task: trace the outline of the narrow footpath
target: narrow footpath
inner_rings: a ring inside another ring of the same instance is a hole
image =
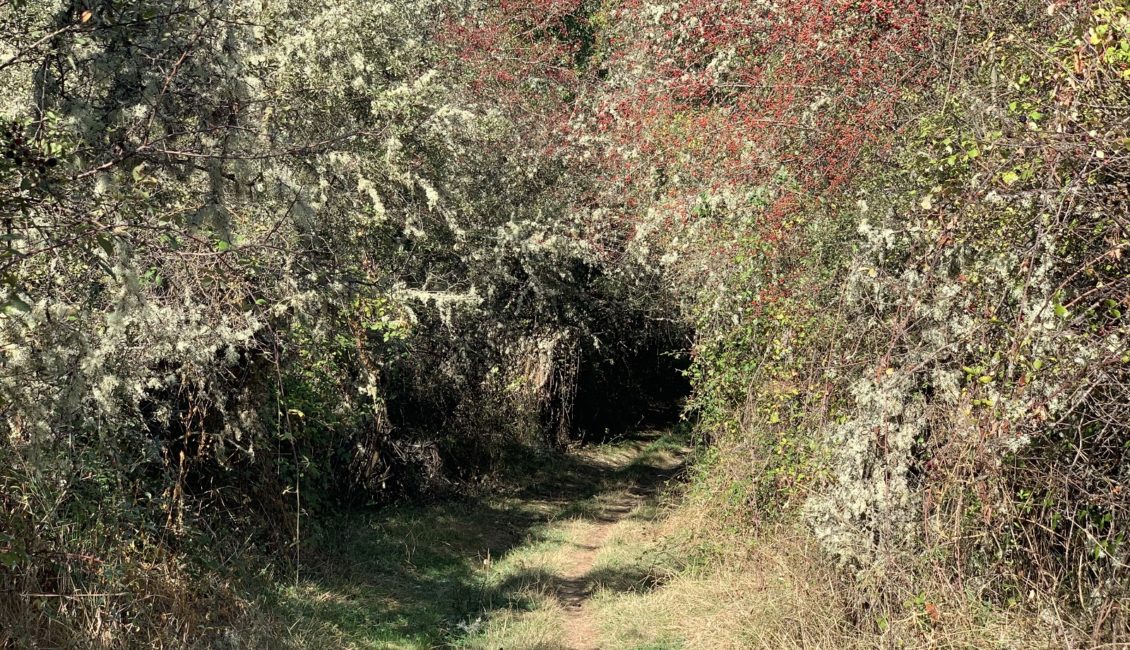
[[[299,585],[282,588],[271,614],[291,620],[294,648],[321,647],[403,649],[461,648],[483,650],[599,650],[612,647],[603,641],[600,599],[605,596],[653,589],[665,578],[647,560],[625,550],[625,540],[658,515],[661,490],[679,475],[689,451],[684,441],[667,431],[643,431],[609,443],[534,459],[513,482],[484,489],[482,498],[425,506],[402,506],[350,517],[322,531],[309,553],[307,576]]]
[[[601,505],[597,515],[580,527],[580,531],[566,552],[562,562],[561,580],[557,587],[556,595],[565,613],[564,619],[565,645],[568,650],[599,650],[601,646],[595,611],[589,605],[595,590],[602,586],[590,579],[599,557],[606,552],[607,542],[619,524],[643,506],[655,500],[657,484],[653,481],[643,485],[639,484],[630,486],[607,503]],[[679,465],[674,457],[670,466],[656,468],[655,479],[667,477],[672,469]]]

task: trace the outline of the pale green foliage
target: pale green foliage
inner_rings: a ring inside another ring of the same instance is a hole
[[[55,619],[58,645],[83,637],[83,612],[63,598],[44,610],[30,593],[47,591],[58,577],[69,592],[125,592],[120,612],[146,609],[146,588],[126,578],[172,543],[263,544],[293,552],[299,517],[332,497],[375,502],[443,479],[445,462],[474,468],[491,447],[540,432],[516,421],[530,403],[504,398],[492,370],[522,352],[509,344],[516,336],[556,336],[558,328],[583,328],[602,305],[575,309],[573,274],[584,270],[586,253],[570,236],[562,199],[549,192],[561,167],[534,154],[512,155],[519,136],[504,116],[476,104],[444,70],[434,31],[455,4],[430,0],[393,4],[362,2],[178,2],[28,3],[0,8],[2,115],[13,122],[0,144],[28,150],[29,160],[0,168],[0,216],[4,221],[0,386],[0,483],[3,493],[0,575],[21,585],[0,595],[0,614],[21,622],[8,633],[25,640],[42,634],[36,621]],[[249,530],[229,539],[212,527],[221,515],[233,531]],[[105,502],[99,516],[79,516],[78,510]],[[154,628],[145,634],[188,633]],[[249,553],[237,545],[225,557]]]
[[[1124,636],[1126,620],[1107,613],[1125,608],[1130,508],[1126,495],[1128,331],[1127,146],[1126,25],[1124,1],[1084,7],[1023,3],[1002,9],[982,5],[975,18],[940,11],[930,23],[931,37],[957,46],[936,64],[951,74],[908,90],[873,146],[863,151],[850,184],[828,192],[792,181],[808,130],[781,126],[788,162],[764,161],[773,178],[742,184],[716,169],[695,188],[665,169],[632,169],[633,177],[655,185],[633,252],[661,266],[697,330],[694,400],[704,435],[723,441],[727,455],[709,469],[727,508],[745,512],[751,525],[797,513],[857,586],[864,624],[906,615],[924,574],[958,575],[985,600],[1037,607],[1069,603],[1088,615],[1090,639]],[[727,112],[726,96],[710,97],[649,127],[661,148],[668,132],[687,149],[668,158],[684,162],[713,153],[693,151],[696,117]],[[644,78],[651,62],[627,55],[612,84]],[[797,119],[803,125],[836,106],[817,98]],[[644,148],[618,142],[616,152],[634,165]],[[728,52],[702,64],[724,75]],[[774,212],[778,197],[791,193],[797,200]],[[652,6],[651,19],[673,8]]]

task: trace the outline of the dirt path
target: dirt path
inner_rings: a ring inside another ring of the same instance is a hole
[[[618,524],[647,502],[656,498],[663,484],[681,464],[681,460],[676,459],[661,469],[644,483],[631,486],[623,493],[600,507],[582,533],[574,539],[571,550],[560,565],[562,570],[556,590],[556,596],[565,613],[562,625],[564,634],[563,645],[568,650],[601,650],[599,627],[589,604],[595,589],[590,578],[598,557]]]
[[[464,650],[610,650],[604,596],[651,588],[652,570],[624,552],[626,540],[657,512],[654,506],[664,485],[680,471],[689,452],[685,439],[667,431],[641,431],[609,443],[534,459],[519,485],[473,498],[428,505],[402,505],[343,519],[335,524],[325,543],[311,552],[303,582],[281,591],[276,615],[280,621],[295,621],[289,634],[295,648],[400,648],[406,650],[446,647]]]
[[[563,624],[565,635],[565,646],[570,650],[599,650],[599,631],[591,611],[585,608],[593,593],[593,588],[587,577],[594,567],[595,561],[614,526],[640,504],[641,498],[635,497],[616,504],[603,512],[606,516],[599,519],[575,545],[575,549],[566,560],[562,577],[555,593],[566,614]]]

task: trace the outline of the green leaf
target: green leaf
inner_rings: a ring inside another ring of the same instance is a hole
[[[0,552],[0,566],[10,569],[14,568],[25,557],[13,551],[7,552]]]
[[[95,238],[97,243],[105,252],[109,256],[113,256],[114,252],[114,247],[113,242],[109,236],[105,235],[100,235]]]
[[[18,297],[14,296],[10,296],[4,306],[4,310],[8,313],[28,313],[33,309],[30,305]]]

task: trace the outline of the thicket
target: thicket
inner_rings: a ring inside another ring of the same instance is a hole
[[[342,501],[376,503],[488,472],[514,444],[556,444],[601,434],[600,387],[651,382],[641,360],[692,342],[690,411],[713,448],[700,472],[699,498],[730,531],[803,524],[841,573],[843,605],[862,629],[911,640],[946,628],[976,606],[1034,613],[1050,634],[1077,644],[1128,638],[1128,410],[1130,6],[1124,1],[768,0],[418,2],[10,2],[0,4],[2,283],[0,606],[14,640],[95,638],[108,647],[143,635],[185,639],[232,622],[200,618],[209,597],[223,602],[234,558],[287,549],[298,566],[303,516]]]
[[[447,62],[451,51],[436,32],[462,10],[456,3],[130,1],[0,2],[0,87],[4,88],[0,148],[0,291],[3,356],[0,377],[0,645],[131,647],[139,643],[237,643],[243,573],[300,571],[304,526],[332,507],[383,503],[402,496],[430,494],[490,471],[514,445],[562,445],[573,430],[571,405],[578,368],[598,368],[666,335],[582,245],[567,207],[573,180],[553,153],[523,146],[515,118],[482,101]]]
[[[530,66],[571,61],[581,78],[567,95],[580,97],[561,126],[576,155],[596,168],[589,192],[591,237],[611,264],[627,258],[661,269],[695,332],[692,403],[701,434],[716,446],[701,473],[701,505],[720,509],[721,529],[753,531],[777,523],[801,522],[842,571],[844,605],[863,630],[912,643],[975,619],[980,607],[1037,613],[1046,636],[1070,643],[1123,642],[1130,633],[1126,565],[1128,438],[1128,210],[1130,19],[1126,2],[730,1],[504,3],[494,26],[519,24],[502,46],[526,63],[493,78],[531,80]]]
[[[1040,613],[1049,635],[1076,643],[1118,642],[1127,639],[1128,412],[1128,210],[1130,24],[1125,3],[692,2],[621,7],[614,14],[601,94],[590,117],[609,167],[606,187],[625,196],[637,252],[665,269],[697,331],[693,377],[703,433],[717,444],[711,502],[731,511],[742,526],[801,520],[844,571],[846,605],[863,628],[904,638],[957,623],[971,603]]]

